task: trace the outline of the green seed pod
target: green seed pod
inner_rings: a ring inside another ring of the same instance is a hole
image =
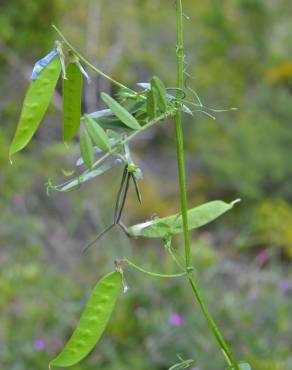
[[[73,62],[66,65],[66,76],[67,78],[63,80],[63,135],[64,141],[68,141],[72,139],[77,133],[80,126],[81,110],[82,84],[83,80],[81,71],[75,62]]]
[[[9,150],[9,154],[10,158],[17,152],[23,149],[29,142],[38,128],[48,108],[56,86],[61,70],[61,65],[59,56],[57,54],[43,69],[36,79],[32,81],[25,97],[20,118],[18,124],[17,129]]]
[[[68,367],[79,363],[83,358],[87,356],[97,343],[102,335],[107,325],[114,308],[117,299],[122,287],[122,276],[120,272],[113,272],[106,275],[98,282],[91,295],[84,309],[79,322],[74,332],[62,351],[57,357],[50,362],[49,369],[53,366],[64,367]]]
[[[88,168],[91,168],[94,162],[94,150],[92,142],[89,133],[86,131],[88,130],[85,130],[81,132],[80,139],[80,143],[81,153],[82,157]]]
[[[132,226],[128,230],[129,234],[134,237],[141,236],[149,238],[164,238],[169,235],[175,235],[183,232],[183,223],[181,214],[177,214],[170,216],[156,219]],[[197,207],[188,210],[188,214],[189,230],[195,229],[205,225],[211,222],[233,208],[233,206],[240,200],[236,200],[230,203],[226,203],[218,200],[206,203]]]

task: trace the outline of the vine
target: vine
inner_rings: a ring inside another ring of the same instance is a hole
[[[228,203],[221,201],[214,201],[192,208],[188,208],[183,127],[183,114],[192,115],[196,112],[201,112],[215,119],[211,113],[227,111],[204,106],[197,93],[186,83],[190,77],[185,69],[184,34],[184,16],[182,0],[176,0],[177,28],[177,86],[168,88],[159,77],[155,76],[148,82],[138,83],[137,91],[112,78],[91,63],[79,53],[55,25],[52,26],[60,38],[51,52],[37,62],[33,70],[31,83],[25,98],[21,115],[15,135],[10,147],[10,160],[15,153],[26,147],[37,130],[47,110],[58,80],[61,74],[63,79],[63,140],[70,141],[80,133],[80,146],[81,156],[76,163],[74,171],[75,176],[56,186],[50,178],[47,184],[48,191],[71,192],[115,167],[123,167],[122,177],[115,204],[113,222],[85,247],[85,252],[115,226],[119,226],[129,238],[157,238],[162,240],[166,251],[180,270],[176,275],[149,271],[126,258],[115,261],[115,270],[102,278],[97,284],[70,339],[58,356],[50,362],[49,368],[54,366],[65,367],[77,364],[94,348],[104,331],[109,320],[120,292],[128,290],[124,275],[124,265],[132,268],[139,272],[152,277],[169,279],[186,278],[226,359],[229,370],[251,370],[247,363],[238,363],[211,315],[196,281],[191,253],[191,244],[190,231],[213,221],[232,208],[239,200]],[[130,144],[136,136],[169,118],[175,121],[176,145],[181,209],[180,213],[165,217],[158,217],[130,227],[125,226],[121,220],[131,181],[134,185],[138,203],[143,199],[138,185],[142,178],[142,171],[132,159]],[[112,83],[118,90],[114,97],[101,92],[101,97],[107,108],[81,115],[82,84],[84,78],[88,80],[88,76],[84,67],[90,68],[94,72]],[[171,247],[172,237],[178,234],[184,234],[184,263],[178,260]],[[194,360],[184,360],[179,356],[180,362],[170,367],[171,370],[188,368]],[[187,90],[193,94],[194,101],[187,100]]]

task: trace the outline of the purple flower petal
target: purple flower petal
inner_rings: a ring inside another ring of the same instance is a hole
[[[184,319],[181,315],[177,313],[174,313],[169,316],[169,322],[172,326],[179,327],[183,325],[185,321]]]
[[[46,342],[45,339],[41,338],[36,339],[33,343],[33,346],[37,352],[38,350],[39,352],[44,350],[46,346]]]
[[[257,255],[257,259],[262,265],[268,262],[270,258],[270,254],[268,250],[269,249],[264,249],[260,251]]]

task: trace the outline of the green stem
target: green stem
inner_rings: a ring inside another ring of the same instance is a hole
[[[99,75],[110,81],[117,86],[121,88],[124,88],[129,89],[128,87],[117,81],[112,78],[96,67],[84,58],[72,45],[65,37],[61,31],[53,24],[52,26],[55,31],[56,31],[61,38],[64,43],[74,52],[82,62]]]
[[[183,223],[183,227],[185,250],[185,254],[186,270],[188,271],[192,264],[191,257],[191,246],[189,230],[188,226],[187,201],[186,176],[185,169],[184,146],[182,122],[182,114],[181,110],[177,110],[175,118],[176,140],[178,169],[181,204],[181,210]],[[199,304],[218,343],[235,370],[240,370],[238,365],[228,346],[213,319],[205,303],[204,298],[193,276],[189,274],[188,277],[192,290]],[[184,44],[183,21],[183,13],[182,0],[176,0],[177,12],[177,84],[178,88],[177,95],[177,100],[181,100],[183,97],[184,81]]]
[[[240,370],[240,369],[237,362],[227,344],[224,338],[216,324],[209,311],[207,307],[203,296],[199,288],[196,283],[195,278],[189,275],[189,281],[191,285],[192,289],[207,320],[212,331],[224,354],[227,359],[228,365],[232,364],[234,370]]]
[[[130,261],[131,260],[125,259],[123,259],[117,262],[120,264],[123,263],[128,265],[143,273],[153,277],[164,278],[174,278],[183,277],[187,275],[189,273],[185,272],[176,274],[162,274],[148,271]]]
[[[182,112],[179,108],[176,113],[175,120],[176,135],[177,145],[177,155],[178,167],[179,181],[181,197],[181,207],[183,226],[184,237],[185,245],[185,249],[186,267],[191,267],[191,248],[190,237],[188,229],[187,201],[186,178],[185,169],[184,146],[183,132],[182,125]],[[177,100],[183,99],[184,77],[184,50],[183,33],[182,2],[181,0],[177,0],[177,21],[178,33],[177,56],[177,83],[178,87],[177,96]]]

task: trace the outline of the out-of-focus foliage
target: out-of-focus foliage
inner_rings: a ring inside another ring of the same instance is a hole
[[[1,3],[0,22],[1,26],[0,31],[0,40],[8,46],[16,49],[18,53],[22,53],[28,55],[34,55],[36,58],[38,52],[44,53],[50,46],[53,39],[50,27],[48,27],[63,8],[63,0],[53,0],[49,2],[42,0],[32,0],[28,1],[22,0],[14,1],[6,0],[2,0]]]
[[[1,368],[22,370],[41,368],[56,353],[61,349],[72,330],[89,293],[95,282],[110,266],[97,270],[93,268],[100,256],[97,250],[93,254],[95,262],[90,262],[88,258],[66,272],[50,262],[45,254],[35,246],[12,253],[2,258],[0,307],[4,315],[1,316]],[[201,363],[201,368],[208,370],[224,368],[224,359],[216,350],[216,344],[199,309],[190,310],[194,300],[188,293],[188,285],[181,287],[181,282],[148,279],[135,272],[126,272],[127,281],[130,288],[129,292],[121,297],[105,336],[96,350],[84,361],[73,369],[88,370],[99,368],[105,370],[135,368],[145,370],[150,368],[155,370],[166,369],[175,362],[177,353],[194,359],[195,364]],[[208,301],[222,327],[227,327],[226,334],[234,349],[252,363],[255,370],[262,370],[274,363],[275,369],[290,369],[291,363],[289,359],[289,334],[291,330],[290,312],[292,308],[287,281],[276,266],[262,271],[258,268],[228,261],[213,250],[207,235],[196,242],[197,251],[193,253],[199,267],[198,273],[201,286],[205,288]],[[144,248],[142,254],[126,246],[122,251],[146,267],[157,271],[162,269],[170,273],[176,271],[168,259],[163,262],[157,260],[157,251],[153,248]],[[115,245],[115,249],[110,246],[107,258],[114,258],[119,253]]]
[[[113,259],[126,256],[154,271],[175,272],[169,260],[164,261],[164,251],[159,244],[136,241],[130,244],[118,230],[107,236],[88,256],[80,256],[81,248],[112,220],[113,194],[117,191],[119,174],[116,170],[110,177],[101,178],[72,193],[46,195],[45,184],[49,176],[57,180],[62,177],[61,169],[68,170],[78,154],[73,145],[69,148],[55,142],[61,138],[60,94],[57,94],[39,133],[26,151],[16,156],[12,167],[8,160],[8,145],[17,122],[30,71],[35,61],[50,50],[56,37],[50,26],[55,22],[81,52],[115,78],[132,86],[137,82],[149,81],[153,74],[159,75],[168,86],[175,86],[175,8],[172,0],[87,0],[21,1],[1,1],[0,24],[0,211],[0,285],[1,289],[0,354],[0,368],[14,370],[41,369],[56,354],[70,334],[86,296],[101,274],[111,269]],[[292,3],[285,0],[245,0],[203,1],[185,0],[186,24],[187,71],[190,75],[186,85],[187,99],[196,103],[196,98],[187,87],[193,87],[206,105],[217,108],[238,107],[238,111],[216,114],[217,121],[210,119],[198,112],[193,119],[186,118],[185,127],[191,207],[208,200],[221,198],[228,201],[241,197],[243,201],[236,209],[208,228],[194,235],[194,259],[200,284],[204,287],[211,310],[237,353],[241,353],[255,370],[291,370],[291,295],[292,217],[291,166],[292,144],[291,72],[292,38],[291,23]],[[126,275],[130,288],[129,295],[122,296],[107,335],[91,356],[74,370],[89,370],[99,368],[104,370],[143,369],[166,369],[177,362],[176,353],[195,360],[194,367],[203,370],[224,369],[224,359],[220,355],[199,309],[193,311],[193,298],[189,297],[187,286],[182,288],[179,282],[156,281],[131,272]],[[137,206],[134,196],[129,199],[125,223],[141,222],[155,213],[163,216],[177,212],[178,204],[173,129],[169,123],[137,140],[135,151],[145,176],[142,186],[144,201],[142,207]],[[96,109],[102,105],[98,95],[101,90],[108,92],[113,88],[102,79],[91,76],[93,83],[85,86],[84,110]]]
[[[251,225],[252,234],[257,236],[260,245],[275,246],[283,247],[290,258],[292,257],[292,208],[288,203],[280,199],[276,200],[264,201],[258,204],[254,211],[253,217],[253,221]]]

